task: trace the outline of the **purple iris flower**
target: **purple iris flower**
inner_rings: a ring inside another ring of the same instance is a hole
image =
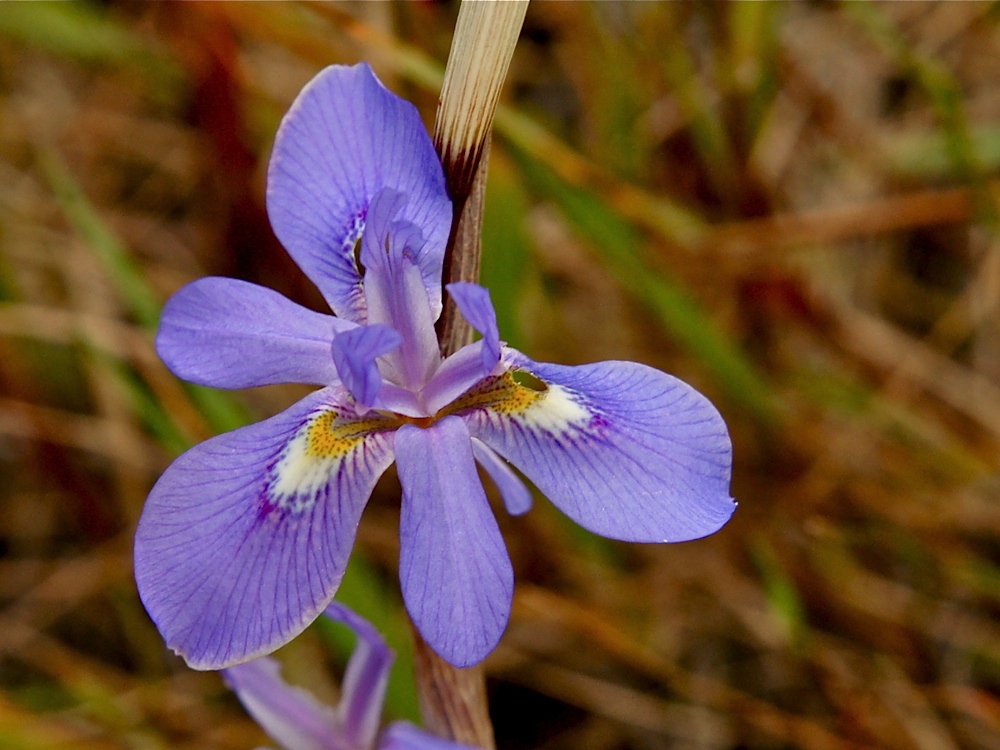
[[[342,579],[364,506],[380,476],[395,460],[401,484],[400,577],[405,606],[424,639],[456,667],[478,663],[496,646],[510,616],[513,582],[511,562],[476,468],[477,461],[495,483],[510,514],[527,512],[532,497],[508,460],[571,519],[599,535],[634,542],[676,542],[712,534],[728,520],[735,506],[729,495],[732,450],[725,423],[707,399],[678,379],[638,363],[608,362],[572,367],[538,363],[501,343],[488,291],[471,283],[450,284],[447,291],[483,338],[442,360],[433,326],[442,309],[441,268],[453,212],[440,164],[415,108],[384,88],[367,65],[324,69],[301,93],[279,127],[268,172],[267,207],[275,232],[336,313],[336,318],[308,310],[265,288],[228,278],[203,278],[183,288],[166,304],[156,342],[161,359],[181,378],[211,387],[242,388],[288,381],[324,386],[271,419],[207,440],[174,460],[150,493],[135,536],[135,571],[141,598],[168,644],[197,669],[219,669],[268,653],[297,635],[328,606]]]
[[[391,666],[394,658],[392,651],[378,632],[370,623],[340,603],[333,601],[325,611],[327,617],[346,624],[357,633],[357,643],[345,670],[340,701],[336,707],[325,706],[304,690],[287,684],[281,679],[279,662],[267,656],[226,669],[222,674],[228,686],[234,690],[247,711],[268,734],[286,750],[439,750],[468,750],[468,746],[437,738],[407,722],[394,722],[379,733],[380,719]]]

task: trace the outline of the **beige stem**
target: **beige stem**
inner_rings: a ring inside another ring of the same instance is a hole
[[[527,0],[464,0],[461,6],[446,71],[434,131],[434,142],[442,161],[453,206],[454,216],[444,262],[443,283],[478,280],[481,245],[481,230],[492,119],[527,6]],[[495,743],[488,710],[482,667],[457,669],[437,655],[414,628],[417,688],[425,723],[430,731],[459,742],[493,750]],[[449,356],[471,340],[472,331],[448,296],[437,328],[442,355]]]

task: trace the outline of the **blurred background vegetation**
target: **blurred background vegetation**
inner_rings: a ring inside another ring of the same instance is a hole
[[[512,626],[486,666],[500,748],[995,748],[1000,746],[1000,480],[1000,254],[996,181],[1000,160],[1000,8],[992,3],[538,3],[531,6],[496,121],[485,224],[483,276],[497,303],[502,335],[537,359],[567,363],[632,358],[677,374],[711,395],[727,419],[735,444],[735,519],[711,539],[664,547],[609,543],[577,529],[541,499],[526,517],[501,519],[518,578]],[[276,242],[265,219],[264,174],[274,128],[301,86],[324,64],[370,60],[389,87],[416,103],[430,124],[457,9],[455,3],[33,3],[0,4],[0,748],[252,748],[267,742],[214,674],[192,672],[167,652],[137,598],[131,571],[131,537],[148,488],[173,456],[195,441],[283,409],[304,392],[291,386],[230,395],[189,387],[166,372],[150,345],[161,303],[182,284],[209,273],[253,280],[321,310],[322,300]],[[388,475],[370,504],[341,597],[380,624],[400,653],[388,710],[415,717],[409,635],[396,580],[399,484]],[[349,637],[336,629],[315,628],[282,651],[288,676],[332,701]]]

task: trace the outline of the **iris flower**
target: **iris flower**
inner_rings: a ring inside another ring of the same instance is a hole
[[[326,617],[350,626],[357,633],[357,643],[345,670],[340,703],[335,707],[324,706],[303,689],[287,685],[280,676],[280,663],[271,658],[265,657],[224,670],[223,678],[258,724],[285,750],[448,750],[472,750],[466,746],[435,737],[407,722],[393,722],[382,733],[378,731],[389,674],[394,655],[376,629],[367,621],[340,603],[332,602],[325,612]]]
[[[449,284],[447,292],[482,338],[443,360],[433,327],[442,310],[441,268],[453,212],[439,160],[414,106],[390,93],[364,64],[326,68],[302,91],[279,127],[267,176],[267,207],[272,226],[285,248],[323,294],[335,317],[305,309],[267,288],[227,278],[203,278],[181,289],[166,303],[156,341],[158,354],[178,377],[209,387],[240,388],[289,382],[324,386],[273,418],[206,440],[170,464],[149,495],[135,537],[135,570],[140,596],[167,643],[197,669],[218,669],[268,653],[297,635],[328,606],[342,579],[363,510],[380,475],[395,461],[402,488],[399,573],[405,607],[427,643],[455,667],[477,664],[495,647],[510,617],[513,583],[511,563],[476,467],[485,469],[512,515],[528,511],[532,496],[510,462],[572,520],[598,535],[634,542],[676,542],[712,534],[729,519],[735,507],[729,495],[731,445],[723,419],[707,399],[680,380],[641,364],[611,361],[574,367],[537,363],[501,342],[488,291],[472,283]]]

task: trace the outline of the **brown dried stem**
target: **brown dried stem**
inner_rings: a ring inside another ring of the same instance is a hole
[[[434,142],[442,161],[453,206],[454,216],[444,262],[443,283],[478,280],[485,185],[493,116],[527,6],[527,0],[505,0],[501,2],[473,2],[466,0],[461,7],[447,67],[434,132]],[[482,667],[456,669],[433,651],[414,628],[418,692],[425,721],[431,731],[460,742],[490,749],[496,747],[488,711]],[[442,355],[449,355],[471,340],[472,331],[449,298],[446,302],[437,328]]]

